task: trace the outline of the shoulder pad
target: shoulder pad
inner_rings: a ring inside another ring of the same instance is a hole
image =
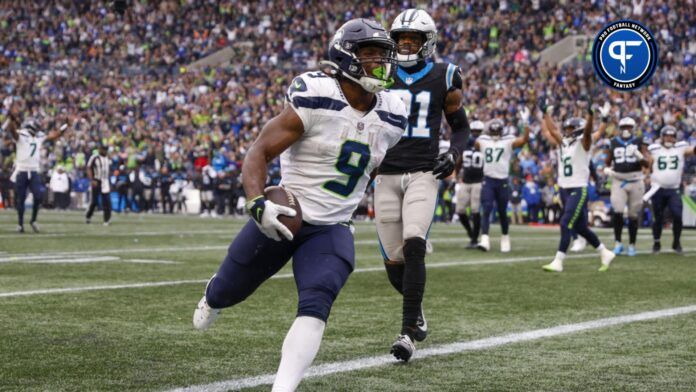
[[[657,150],[661,148],[661,145],[656,143],[654,143],[648,146],[648,150],[652,151]]]
[[[688,145],[689,144],[685,141],[680,141],[676,143],[675,142],[675,147],[681,148],[683,147],[687,147]]]

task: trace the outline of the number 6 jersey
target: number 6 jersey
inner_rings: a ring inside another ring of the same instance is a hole
[[[288,104],[293,108],[304,124],[304,135],[281,154],[281,184],[292,192],[299,200],[305,221],[312,224],[325,225],[349,221],[363,195],[372,170],[382,162],[387,150],[398,142],[407,124],[406,109],[400,98],[392,92],[384,91],[376,94],[376,103],[370,111],[363,113],[351,107],[344,96],[337,80],[320,72],[309,72],[296,77],[290,85],[286,99]]]
[[[678,189],[681,183],[682,175],[685,163],[685,152],[691,148],[684,140],[676,143],[671,147],[666,147],[661,144],[651,144],[648,149],[653,159],[651,179],[652,184],[658,185],[662,188],[671,189]]]

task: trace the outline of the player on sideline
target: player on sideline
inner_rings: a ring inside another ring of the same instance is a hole
[[[622,232],[624,224],[624,209],[628,205],[629,233],[629,245],[627,251],[628,256],[636,256],[636,250],[635,246],[638,228],[638,217],[642,210],[643,203],[642,198],[645,192],[643,167],[648,167],[648,163],[641,151],[642,141],[633,135],[637,123],[631,117],[624,117],[619,122],[620,134],[611,139],[610,146],[606,160],[605,174],[612,176],[611,197],[611,203],[613,211],[613,225],[615,242],[614,253],[619,256],[624,250],[622,242]]]
[[[406,109],[397,95],[385,90],[391,85],[396,62],[395,43],[380,24],[366,19],[352,19],[339,28],[331,41],[325,71],[304,73],[292,81],[287,94],[285,109],[267,123],[245,157],[242,172],[244,190],[248,199],[246,207],[252,217],[233,241],[218,271],[210,280],[193,316],[193,326],[204,331],[214,322],[221,310],[243,301],[293,257],[293,273],[298,292],[297,316],[283,343],[281,359],[272,391],[294,391],[318,351],[332,304],[354,267],[355,249],[349,221],[362,197],[373,170],[377,168],[389,148],[397,143],[407,124]],[[281,153],[281,184],[299,199],[304,221],[301,230],[294,235],[278,219],[279,215],[295,215],[294,210],[266,200],[263,195],[268,163]]]
[[[504,253],[510,252],[511,246],[509,235],[509,224],[507,214],[507,206],[510,196],[508,183],[510,164],[514,149],[524,146],[529,140],[529,128],[528,124],[530,113],[529,108],[523,108],[519,111],[520,123],[523,127],[523,135],[516,138],[512,135],[502,135],[504,124],[502,120],[496,119],[489,121],[487,133],[480,136],[475,143],[475,148],[481,152],[484,158],[484,178],[482,184],[481,198],[483,206],[483,214],[481,218],[481,225],[482,233],[478,248],[484,251],[490,251],[490,240],[489,236],[490,218],[493,211],[493,204],[496,203],[502,232],[500,243],[500,251]]]
[[[459,68],[453,64],[427,62],[435,49],[437,38],[436,24],[425,10],[409,9],[396,16],[389,33],[397,45],[398,66],[394,85],[391,90],[399,95],[406,105],[408,116],[408,126],[398,144],[388,152],[378,171],[375,181],[375,211],[378,236],[389,281],[403,297],[401,330],[390,350],[398,360],[408,361],[415,349],[414,341],[423,341],[427,334],[427,325],[421,307],[426,281],[425,259],[427,234],[431,225],[437,201],[439,180],[447,177],[451,174],[468,138],[469,126],[462,104],[462,80]],[[443,113],[452,130],[450,148],[439,155],[440,130]]]
[[[34,232],[39,233],[39,227],[37,223],[38,213],[42,198],[41,190],[42,186],[40,170],[40,151],[44,141],[52,141],[60,138],[69,126],[63,123],[59,130],[54,130],[47,134],[40,128],[38,121],[32,118],[27,119],[24,123],[20,123],[18,116],[20,111],[19,104],[9,97],[4,100],[4,105],[8,113],[8,118],[2,126],[3,131],[9,132],[16,145],[16,160],[15,169],[11,177],[15,185],[16,199],[16,207],[18,218],[17,232],[24,233],[24,222],[25,202],[27,195],[27,190],[31,191],[33,198],[32,214],[30,224]]]
[[[552,110],[552,106],[547,106],[546,99],[542,97],[539,101],[539,109],[543,112],[542,129],[542,134],[552,146],[557,146],[559,150],[557,183],[561,189],[561,197],[563,205],[563,210],[560,222],[561,230],[561,238],[556,256],[552,262],[543,266],[544,270],[554,272],[562,272],[564,258],[569,247],[573,231],[586,239],[600,253],[601,265],[599,271],[606,271],[616,255],[602,244],[596,234],[588,227],[587,210],[587,185],[589,181],[590,173],[591,148],[594,141],[601,137],[604,127],[593,134],[593,113],[590,105],[588,109],[587,119],[572,117],[565,120],[563,124],[563,136],[558,130],[553,120],[549,114]]]
[[[485,127],[482,121],[474,121],[470,124],[471,134],[466,149],[462,155],[462,168],[461,178],[462,182],[457,193],[457,197],[456,212],[470,239],[467,249],[473,249],[477,248],[481,216],[480,212],[481,194],[481,185],[483,178],[483,157],[479,151],[475,148],[475,141],[481,134]],[[473,223],[473,229],[466,213],[467,208],[470,208],[471,220]]]
[[[662,128],[660,132],[660,143],[651,144],[648,148],[650,165],[652,169],[651,178],[651,187],[644,199],[649,198],[652,202],[654,218],[652,228],[654,241],[653,248],[653,253],[658,254],[662,248],[660,242],[663,225],[663,215],[665,208],[669,208],[673,220],[672,224],[673,238],[672,248],[676,253],[682,254],[682,247],[680,241],[682,226],[682,214],[683,204],[679,190],[685,165],[685,157],[696,155],[696,146],[689,146],[686,141],[676,142],[677,131],[675,127],[669,125]]]

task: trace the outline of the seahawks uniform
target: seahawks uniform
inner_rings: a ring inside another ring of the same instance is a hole
[[[225,308],[241,302],[263,282],[283,267],[291,257],[299,296],[298,315],[309,316],[326,321],[333,301],[354,267],[354,253],[353,236],[347,223],[364,194],[371,171],[381,163],[387,150],[398,142],[406,126],[407,120],[404,105],[396,94],[386,91],[376,93],[376,103],[370,111],[362,113],[352,108],[344,96],[337,80],[320,72],[303,73],[294,79],[287,93],[286,102],[303,122],[304,132],[300,138],[281,154],[281,185],[293,193],[301,207],[304,224],[292,241],[274,241],[261,232],[253,220],[249,220],[234,240],[218,272],[211,280],[206,291],[207,303],[213,308]]]
[[[379,175],[375,178],[375,211],[378,235],[384,260],[404,261],[403,248],[404,240],[411,238],[426,238],[431,224],[437,201],[438,181],[432,173],[439,150],[440,131],[447,94],[454,89],[461,89],[462,83],[459,69],[454,64],[421,62],[413,67],[398,66],[393,87],[390,91],[400,97],[405,104],[408,115],[408,124],[396,146],[389,150],[378,170]]]
[[[484,178],[482,184],[481,198],[483,207],[483,215],[481,223],[482,230],[482,234],[488,235],[490,223],[490,215],[493,211],[494,202],[497,206],[497,210],[500,218],[502,233],[506,236],[508,232],[507,207],[510,196],[508,182],[510,163],[513,153],[513,144],[516,138],[511,135],[506,135],[498,139],[494,139],[490,135],[484,134],[478,138],[479,149],[483,157],[484,164],[483,169]]]
[[[643,181],[643,174],[641,165],[639,160],[632,152],[641,149],[641,141],[636,137],[626,140],[619,137],[615,137],[611,140],[610,147],[612,154],[612,164],[613,176],[611,192],[611,204],[615,212],[622,213],[627,205],[629,218],[636,218],[642,206],[642,196],[645,192]]]
[[[582,236],[595,248],[599,247],[600,241],[594,232],[589,229],[588,224],[587,198],[588,194],[587,189],[590,173],[591,150],[585,150],[582,143],[583,135],[570,138],[564,138],[559,149],[558,174],[557,182],[561,190],[561,199],[564,206],[560,223],[562,232],[561,241],[559,245],[559,252],[565,253],[569,246],[573,231]]]
[[[679,237],[682,225],[682,216],[683,204],[679,190],[685,165],[685,153],[694,147],[683,141],[675,143],[672,147],[666,147],[661,144],[653,144],[647,147],[653,159],[651,174],[651,198],[654,217],[653,224],[653,235],[656,242],[660,240],[662,230],[665,207],[670,210],[673,220],[674,239],[675,244],[679,244]]]
[[[18,222],[19,226],[23,226],[23,217],[28,188],[33,196],[34,210],[38,210],[37,207],[41,203],[42,197],[42,185],[40,169],[40,153],[41,147],[47,136],[44,132],[38,131],[33,134],[26,128],[20,128],[17,133],[18,137],[15,141],[17,151],[15,169],[11,178],[15,183],[16,197],[16,206],[18,214]],[[32,222],[36,219],[36,212],[33,212]]]

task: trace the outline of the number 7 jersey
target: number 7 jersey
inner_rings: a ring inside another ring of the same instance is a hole
[[[363,113],[351,107],[344,96],[337,80],[319,72],[309,72],[296,77],[290,85],[286,100],[300,118],[304,126],[304,134],[281,155],[281,184],[292,192],[299,200],[303,214],[303,220],[311,224],[326,225],[349,221],[363,195],[373,169],[379,166],[388,150],[398,142],[407,124],[406,109],[400,98],[392,92],[384,91],[376,94],[376,103],[370,111]]]
[[[43,143],[46,139],[46,134],[40,131],[33,135],[26,129],[23,128],[18,130],[18,140],[16,140],[17,157],[16,168],[19,171],[40,171],[40,151]]]
[[[692,148],[684,140],[676,143],[671,147],[667,148],[661,144],[651,144],[648,149],[653,159],[651,179],[651,183],[658,185],[662,188],[671,189],[678,189],[680,185],[685,164],[685,152]]]

